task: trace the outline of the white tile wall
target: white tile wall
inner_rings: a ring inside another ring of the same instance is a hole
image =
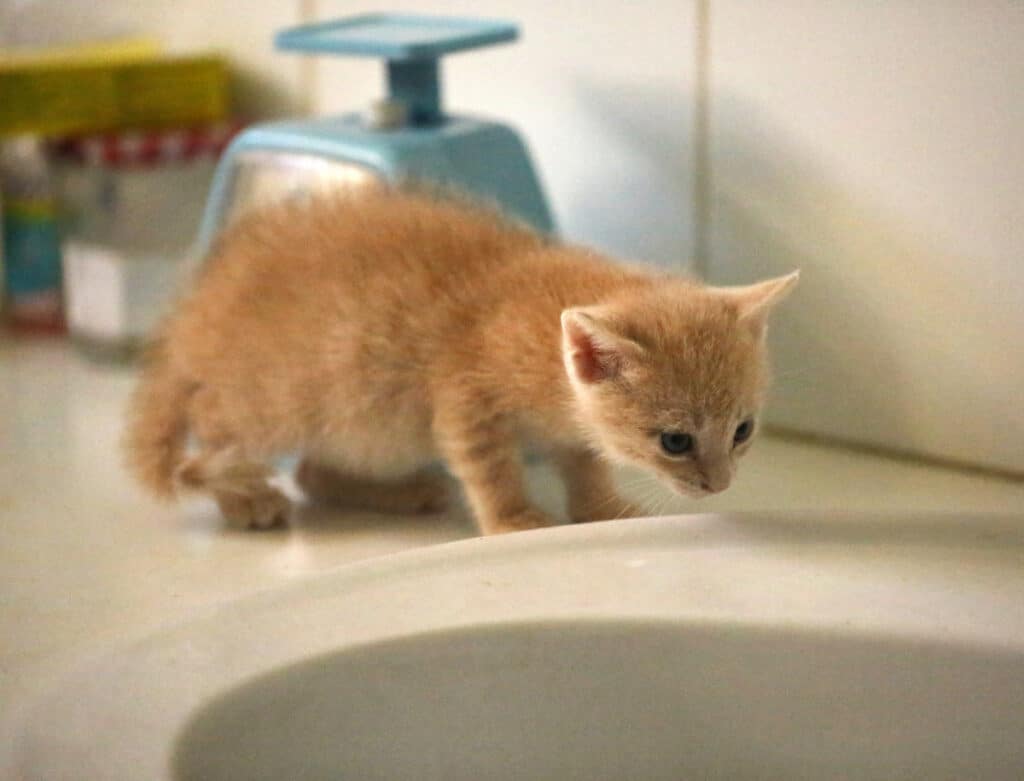
[[[716,281],[741,281],[803,267],[802,287],[786,307],[775,335],[782,370],[771,417],[777,424],[820,434],[1024,472],[1024,231],[1024,91],[1024,3],[1003,0],[852,2],[845,0],[774,0],[766,3],[714,0],[711,7],[710,64],[711,125],[710,270]]]

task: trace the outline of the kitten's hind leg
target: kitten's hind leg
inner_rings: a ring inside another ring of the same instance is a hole
[[[286,524],[293,504],[281,491],[269,484],[268,479],[274,474],[267,465],[243,457],[235,447],[203,451],[185,462],[178,470],[176,476],[178,482],[183,488],[209,493],[216,501],[226,521],[232,526],[242,528],[269,528]]]
[[[442,473],[429,470],[421,470],[407,477],[394,480],[379,480],[351,475],[333,467],[327,466],[307,458],[300,463],[295,477],[298,484],[310,499],[340,506],[384,512],[399,513],[432,513],[441,511],[448,506],[450,495],[450,480]]]

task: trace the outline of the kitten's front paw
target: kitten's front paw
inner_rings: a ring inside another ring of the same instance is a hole
[[[590,503],[578,508],[572,508],[570,516],[572,523],[581,523],[630,518],[645,517],[650,514],[642,507],[620,497],[612,497],[611,499],[601,502]]]
[[[398,500],[410,512],[421,514],[430,514],[442,512],[448,508],[450,501],[449,487],[448,482],[445,478],[431,476],[416,480],[399,492]]]
[[[534,509],[528,509],[513,515],[492,519],[482,520],[480,526],[485,535],[499,534],[547,527],[555,524],[551,517],[542,511]]]
[[[231,527],[246,529],[266,529],[286,525],[291,513],[292,503],[282,492],[270,486],[247,493],[219,493],[216,497],[217,502],[223,516]]]

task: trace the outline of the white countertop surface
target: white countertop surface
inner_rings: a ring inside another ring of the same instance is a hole
[[[121,469],[118,444],[123,406],[134,377],[130,370],[94,366],[78,356],[65,340],[18,340],[0,336],[0,703],[12,702],[76,660],[118,642],[185,619],[214,604],[365,558],[471,536],[476,532],[463,511],[429,517],[394,517],[302,507],[293,528],[268,532],[234,532],[223,530],[211,503],[163,506],[145,496]],[[837,449],[764,437],[742,465],[737,483],[724,495],[697,503],[676,499],[665,501],[663,512],[821,509],[902,511],[1019,512],[1024,506],[1024,483],[901,462]],[[532,467],[531,486],[547,509],[558,510],[560,491],[545,468]]]

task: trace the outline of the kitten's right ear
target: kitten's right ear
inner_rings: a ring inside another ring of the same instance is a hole
[[[561,318],[563,341],[563,356],[567,370],[573,378],[584,384],[595,384],[618,376],[629,363],[640,358],[644,349],[634,341],[618,333],[605,314],[597,308],[573,308],[562,311]]]

